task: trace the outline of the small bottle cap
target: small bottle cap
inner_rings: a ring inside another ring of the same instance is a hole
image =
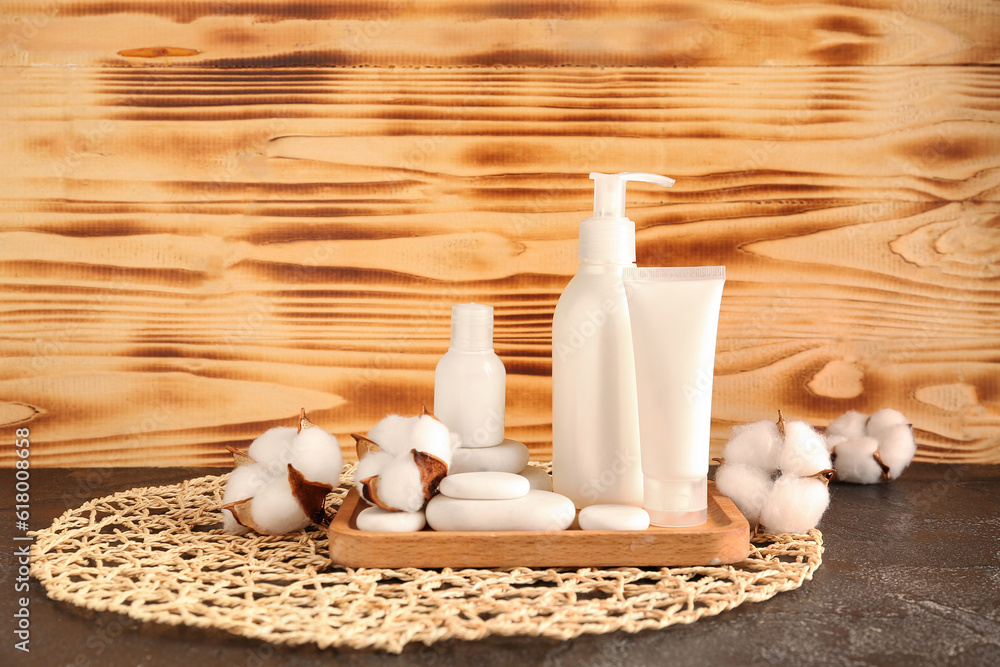
[[[493,307],[485,304],[469,303],[456,305],[452,307],[450,349],[468,352],[489,351],[493,349]]]
[[[644,500],[643,505],[650,517],[650,522],[655,525],[669,527],[684,527],[701,525],[707,521],[707,477],[691,479],[661,479],[644,476]]]

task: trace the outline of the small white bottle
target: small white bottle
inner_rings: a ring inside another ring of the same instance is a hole
[[[579,269],[558,300],[553,319],[552,377],[553,381],[553,491],[570,498],[579,509],[596,504],[623,504],[643,506],[643,495],[635,366],[629,316],[622,276],[624,268],[635,266],[635,224],[624,215],[626,182],[642,181],[670,187],[675,181],[663,176],[638,172],[625,172],[617,174],[590,173],[595,183],[594,214],[581,222],[578,251]]]
[[[504,440],[504,421],[506,374],[504,365],[493,349],[493,307],[483,304],[470,303],[452,306],[450,350],[437,363],[434,382],[434,415],[461,437],[463,447],[480,448],[498,445]]]

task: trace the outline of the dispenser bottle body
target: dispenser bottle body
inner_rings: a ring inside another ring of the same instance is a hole
[[[642,506],[643,498],[635,366],[627,303],[622,280],[622,269],[635,264],[582,264],[558,301],[553,320],[553,490],[570,498],[578,508],[596,504],[625,504]]]
[[[434,415],[462,438],[462,446],[474,448],[490,447],[501,443],[504,439],[506,373],[504,365],[493,349],[493,308],[484,304],[469,303],[454,306],[452,310],[452,329],[449,349],[436,366],[434,380]]]

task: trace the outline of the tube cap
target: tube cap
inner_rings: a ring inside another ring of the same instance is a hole
[[[485,304],[469,303],[452,306],[450,349],[467,352],[489,351],[493,349],[493,307]]]
[[[584,262],[632,264],[635,260],[635,224],[624,215],[626,187],[627,181],[641,181],[669,187],[676,183],[672,178],[644,172],[623,172],[616,174],[607,174],[592,172],[589,177],[594,180],[594,205],[593,214],[581,223],[578,251],[579,261]]]
[[[650,517],[650,522],[655,525],[670,527],[684,527],[701,525],[707,521],[707,477],[691,479],[660,479],[644,476],[644,501],[643,505]]]

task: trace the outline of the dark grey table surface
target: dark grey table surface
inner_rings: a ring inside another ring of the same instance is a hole
[[[140,624],[118,614],[95,614],[49,600],[38,581],[30,580],[30,654],[15,650],[14,613],[18,608],[15,548],[14,471],[4,470],[0,539],[4,546],[2,577],[3,602],[0,665],[248,665],[492,665],[752,665],[1000,665],[1000,465],[975,466],[915,464],[895,482],[871,486],[833,484],[831,505],[820,525],[826,548],[821,568],[799,589],[685,626],[638,633],[588,636],[565,642],[530,638],[493,638],[478,642],[446,641],[430,647],[411,645],[400,656],[368,651],[281,648],[216,632]],[[165,484],[223,471],[203,468],[126,468],[118,469],[32,469],[31,526],[46,527],[58,514],[91,498],[134,487]]]

